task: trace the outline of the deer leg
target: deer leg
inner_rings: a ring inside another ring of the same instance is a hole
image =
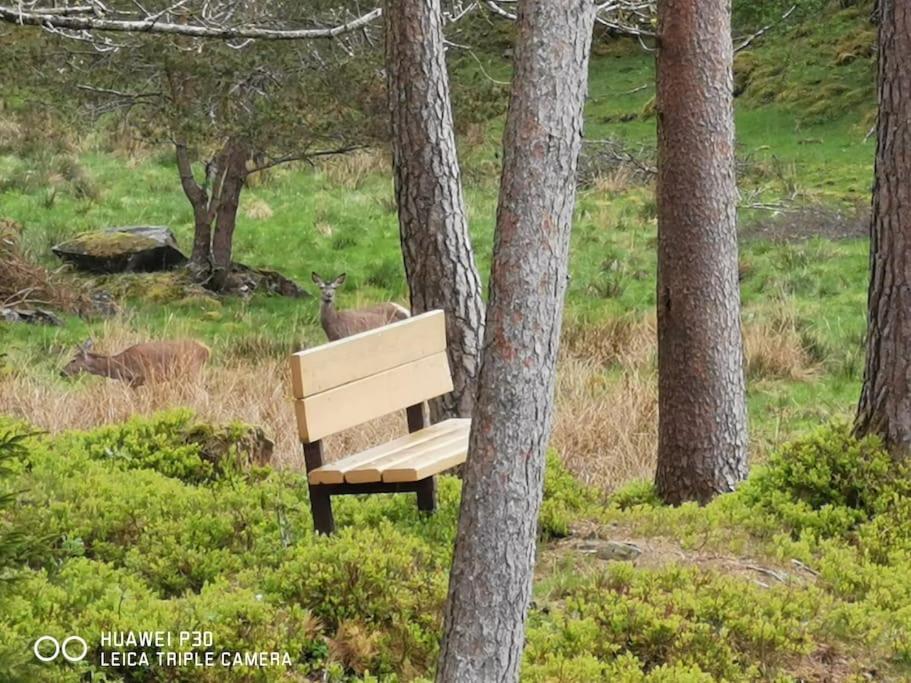
[[[419,510],[424,512],[433,513],[436,509],[436,480],[434,476],[430,476],[418,482],[416,490],[417,494],[417,505]]]
[[[319,534],[330,535],[334,532],[334,520],[331,505],[331,500],[330,495],[319,486],[311,486],[309,489],[311,509],[315,529]]]

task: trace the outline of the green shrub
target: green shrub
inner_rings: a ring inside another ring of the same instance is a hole
[[[189,483],[200,483],[221,478],[238,472],[250,463],[259,459],[246,438],[252,429],[242,424],[214,427],[196,422],[192,413],[187,410],[175,410],[159,414],[151,418],[137,417],[124,423],[99,428],[90,432],[70,434],[61,447],[85,452],[90,458],[110,463],[124,469],[149,469]]]
[[[816,429],[809,434],[786,445],[772,455],[765,467],[758,469],[736,494],[739,501],[752,512],[776,518],[796,537],[804,530],[816,531],[824,537],[832,537],[849,532],[886,506],[902,480],[889,455],[876,437],[854,438],[847,423],[836,423]]]
[[[334,506],[339,532],[331,538],[314,536],[305,481],[299,474],[271,472],[249,477],[203,467],[206,446],[196,448],[187,433],[212,431],[185,413],[170,413],[87,432],[22,440],[27,458],[10,465],[4,490],[15,490],[17,505],[5,511],[0,520],[38,536],[51,535],[52,546],[22,558],[16,582],[0,583],[0,681],[169,680],[165,671],[99,667],[99,632],[107,630],[200,628],[214,632],[214,650],[286,650],[293,661],[293,674],[335,681],[412,680],[433,675],[459,505],[460,482],[451,476],[439,479],[439,512],[431,517],[417,511],[412,495],[337,498]],[[851,674],[874,668],[898,679],[911,668],[911,511],[901,469],[894,467],[875,440],[854,440],[845,424],[825,427],[782,448],[741,490],[705,506],[658,507],[652,485],[634,482],[614,495],[606,507],[549,454],[540,526],[544,549],[559,549],[561,562],[540,564],[538,590],[529,616],[523,681],[728,681],[785,680],[821,651],[850,663]],[[578,519],[620,521],[625,528],[671,536],[685,548],[720,548],[775,558],[784,565],[796,557],[813,569],[811,574],[773,565],[772,574],[758,573],[747,560],[693,550],[642,566],[607,561],[573,550],[573,543],[547,541],[567,534]],[[28,654],[35,633],[89,635],[90,656],[81,664],[34,667]],[[249,670],[182,669],[180,681],[249,681]],[[280,667],[256,673],[260,681],[288,680],[289,673]]]
[[[637,480],[628,484],[614,492],[610,497],[610,503],[614,506],[621,510],[631,509],[637,506],[655,506],[661,504],[653,481],[649,480]]]
[[[572,476],[554,452],[548,452],[544,482],[544,495],[539,520],[539,534],[545,538],[557,538],[567,536],[570,531],[570,522],[574,519],[592,514],[597,498],[592,489],[584,487]]]

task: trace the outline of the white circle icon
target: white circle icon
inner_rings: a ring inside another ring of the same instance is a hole
[[[43,662],[51,662],[58,658],[61,653],[66,660],[73,663],[81,661],[86,657],[88,649],[87,643],[83,638],[74,635],[66,638],[61,642],[49,634],[38,638],[35,642],[33,647],[33,651],[37,659]],[[42,645],[45,643],[53,643],[53,653],[49,655],[42,654]],[[73,642],[81,646],[81,651],[77,654],[70,652]]]
[[[46,635],[37,639],[33,647],[33,652],[38,659],[43,662],[49,662],[55,660],[60,653],[61,646],[58,640],[52,636]],[[54,646],[54,650],[53,654],[49,656],[45,656],[41,654],[40,647],[43,642],[51,642]]]
[[[61,645],[61,650],[65,659],[70,662],[78,662],[85,658],[88,648],[86,641],[80,637],[73,635],[75,636],[70,636],[63,641]],[[78,656],[70,654],[68,651],[68,643],[75,642],[81,644],[82,648],[81,652]]]

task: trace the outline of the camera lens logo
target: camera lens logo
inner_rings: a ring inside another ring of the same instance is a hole
[[[62,655],[65,660],[75,663],[81,661],[86,657],[88,648],[86,641],[78,636],[69,636],[61,642],[52,636],[46,635],[38,638],[34,643],[33,651],[37,659],[43,662],[52,662]]]

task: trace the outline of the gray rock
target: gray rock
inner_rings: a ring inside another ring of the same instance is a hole
[[[32,309],[22,308],[0,307],[0,320],[8,322],[12,322],[34,324],[44,324],[58,326],[63,324],[62,320],[54,313],[45,309]]]
[[[101,231],[85,233],[55,246],[51,249],[59,258],[72,264],[78,269],[95,273],[145,272],[171,269],[186,262],[187,258],[179,249],[171,229],[161,226],[138,226],[134,227],[113,228]]]
[[[607,541],[596,539],[591,539],[583,542],[578,545],[578,551],[593,555],[599,559],[607,561],[630,561],[634,560],[640,556],[642,552],[641,548],[631,543],[612,541]]]

